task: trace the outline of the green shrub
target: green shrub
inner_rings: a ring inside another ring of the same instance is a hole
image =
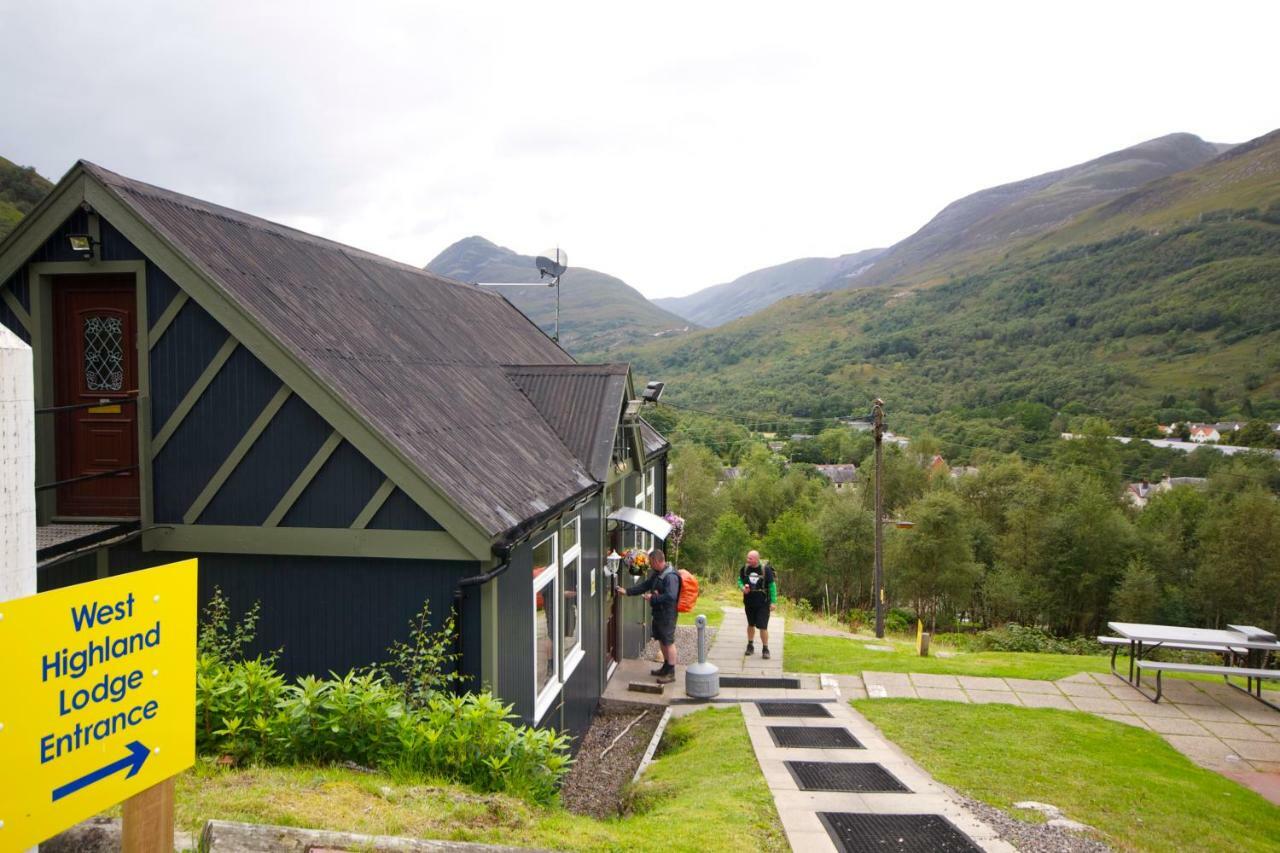
[[[874,627],[874,612],[871,610],[854,608],[848,612],[847,617],[851,631],[856,632],[865,627]]]
[[[198,624],[197,655],[209,655],[222,660],[244,660],[246,650],[256,637],[256,625],[260,615],[260,602],[255,602],[245,613],[239,621],[232,622],[230,601],[223,593],[219,586],[215,586],[211,597],[202,610]],[[278,650],[266,657],[272,661],[279,654]]]
[[[454,651],[455,621],[452,613],[438,631],[431,631],[430,606],[427,601],[420,612],[410,620],[410,636],[408,642],[396,641],[388,650],[389,662],[371,667],[371,673],[384,675],[399,686],[406,705],[411,708],[424,708],[434,696],[461,682],[464,676],[456,670],[461,655]]]
[[[409,771],[473,786],[479,790],[511,793],[540,803],[552,800],[570,763],[567,735],[511,724],[511,709],[487,693],[458,696],[432,695],[421,708],[408,708],[401,687],[383,675],[367,672],[323,679],[307,676],[287,685],[268,660],[225,661],[207,653],[198,659],[196,708],[197,750],[204,755],[234,757],[238,762],[283,764],[349,762],[380,769]]]
[[[1083,655],[1097,654],[1101,648],[1094,638],[1082,636],[1066,638],[1055,637],[1042,629],[1010,623],[1004,626],[977,633],[939,635],[938,640],[966,651],[1032,652]]]

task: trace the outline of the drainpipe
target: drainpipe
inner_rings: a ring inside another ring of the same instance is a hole
[[[457,660],[461,661],[463,652],[463,613],[464,589],[470,587],[479,587],[504,573],[510,566],[510,555],[513,549],[511,543],[503,542],[492,546],[491,550],[499,562],[494,568],[481,574],[460,579],[456,585],[453,595],[453,609],[455,626],[454,651],[457,656]],[[461,692],[455,684],[455,693]]]

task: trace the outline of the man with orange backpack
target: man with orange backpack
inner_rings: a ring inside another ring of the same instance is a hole
[[[675,681],[675,669],[677,662],[677,650],[675,644],[675,632],[677,617],[677,606],[680,599],[681,585],[680,575],[666,562],[664,553],[660,548],[649,551],[649,560],[652,570],[649,577],[641,583],[623,590],[626,596],[641,595],[649,602],[652,613],[651,635],[661,646],[664,662],[660,668],[651,671],[658,683],[663,684]]]
[[[749,656],[754,653],[754,637],[756,629],[760,630],[762,646],[762,658],[767,660],[771,657],[768,645],[768,626],[770,614],[776,605],[777,596],[776,579],[772,566],[767,562],[762,564],[757,550],[748,551],[746,563],[740,570],[739,585],[742,592],[747,621],[747,633],[748,641],[745,654]]]

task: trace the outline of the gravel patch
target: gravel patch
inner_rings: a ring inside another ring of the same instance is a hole
[[[1110,847],[1092,837],[1045,824],[1034,824],[1019,820],[999,809],[967,797],[959,796],[961,803],[979,819],[986,823],[1004,840],[1023,853],[1109,853]]]
[[[597,818],[616,816],[620,813],[620,790],[633,777],[661,716],[662,708],[646,710],[644,717],[630,729],[602,759],[601,754],[642,712],[638,710],[601,710],[595,717],[579,748],[573,765],[562,786],[561,801],[569,811]]]
[[[677,626],[675,636],[675,643],[677,650],[678,667],[683,667],[697,662],[697,626]],[[660,658],[660,652],[659,645],[656,640],[650,639],[645,647],[641,656],[644,661],[657,662]],[[709,654],[717,632],[716,628],[707,626],[707,646]]]

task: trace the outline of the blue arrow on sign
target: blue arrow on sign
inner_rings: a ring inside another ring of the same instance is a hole
[[[150,750],[138,741],[133,741],[127,745],[130,754],[82,777],[53,790],[51,799],[55,802],[77,791],[114,774],[125,768],[130,768],[125,778],[130,778],[137,774],[150,754]]]

